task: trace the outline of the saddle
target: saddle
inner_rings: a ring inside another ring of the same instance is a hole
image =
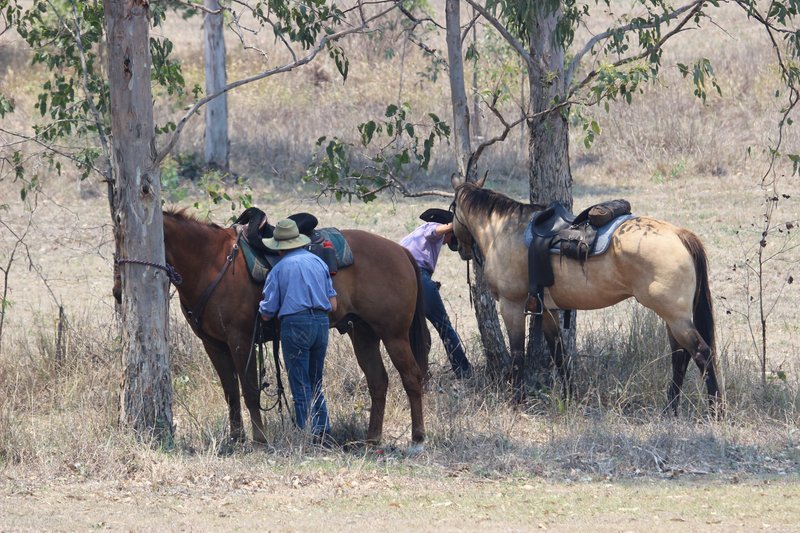
[[[264,246],[262,239],[272,237],[274,228],[268,223],[266,213],[255,207],[249,207],[233,222],[239,233],[242,251],[245,257],[248,272],[252,280],[257,283],[263,283],[268,273],[280,258],[279,253]],[[296,222],[299,232],[309,237],[311,242],[305,247],[324,261],[333,277],[339,269],[352,265],[353,255],[348,243],[339,230],[335,228],[317,228],[318,220],[314,215],[307,213],[297,213],[286,217]]]
[[[545,209],[534,214],[525,236],[528,243],[528,262],[529,294],[527,311],[540,315],[544,309],[543,300],[544,288],[552,286],[555,281],[550,255],[556,254],[583,262],[591,256],[602,254],[607,250],[611,234],[621,223],[630,218],[630,204],[624,198],[593,205],[575,216],[562,203],[554,202]],[[608,236],[601,240],[598,236]]]

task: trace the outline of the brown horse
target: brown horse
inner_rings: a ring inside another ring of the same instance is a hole
[[[425,318],[418,267],[409,253],[400,245],[382,237],[359,230],[343,230],[343,234],[351,247],[354,259],[353,265],[339,270],[333,279],[338,301],[337,311],[330,316],[330,325],[346,331],[351,338],[358,363],[365,375],[372,403],[367,438],[369,443],[378,443],[381,439],[388,383],[388,376],[381,356],[379,344],[382,340],[392,362],[399,372],[410,403],[413,444],[421,445],[425,434],[422,409],[423,377],[427,372],[430,337]],[[263,442],[265,438],[261,415],[254,358],[249,358],[262,286],[252,281],[248,274],[243,253],[238,253],[239,235],[236,229],[201,222],[186,214],[184,210],[164,211],[165,262],[183,278],[176,286],[184,314],[203,344],[220,379],[229,411],[231,437],[240,440],[244,438],[240,399],[240,384],[251,421],[254,440]]]
[[[636,217],[622,223],[615,233],[608,251],[601,255],[590,257],[583,262],[554,255],[551,259],[555,280],[545,297],[542,330],[557,366],[563,365],[559,324],[551,309],[574,309],[587,310],[604,308],[631,297],[654,311],[665,321],[672,352],[673,376],[667,394],[667,406],[676,412],[681,389],[690,358],[694,360],[704,375],[712,411],[721,397],[715,372],[714,321],[708,279],[706,254],[698,237],[688,230],[649,217]],[[482,188],[484,179],[476,183],[463,183],[454,177],[455,198],[451,208],[454,213],[454,231],[462,259],[482,257],[485,276],[494,298],[499,301],[499,309],[507,330],[515,369],[514,383],[519,388],[524,358],[526,304],[528,297],[528,251],[523,235],[535,212],[542,208],[518,202],[502,194]]]

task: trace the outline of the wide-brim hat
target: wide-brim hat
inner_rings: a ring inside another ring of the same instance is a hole
[[[296,222],[290,219],[283,219],[277,223],[273,232],[273,237],[261,240],[265,246],[272,250],[289,250],[302,247],[310,243],[310,238],[300,233]]]
[[[430,208],[421,214],[419,218],[426,222],[434,222],[442,224],[447,224],[453,222],[453,213],[447,210],[436,208]]]

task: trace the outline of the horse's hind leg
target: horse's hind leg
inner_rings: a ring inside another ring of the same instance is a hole
[[[714,418],[718,418],[723,415],[721,401],[721,396],[716,374],[715,358],[713,353],[697,331],[693,329],[695,340],[696,350],[693,358],[706,382],[709,406],[711,414]]]
[[[216,371],[221,383],[228,408],[229,421],[230,425],[230,436],[232,440],[241,441],[245,440],[241,410],[241,405],[239,397],[239,385],[237,379],[237,374],[230,353],[226,350],[222,350],[204,341],[202,342]]]
[[[388,376],[380,352],[379,339],[367,325],[362,323],[356,323],[349,333],[358,363],[366,378],[371,400],[370,416],[367,434],[367,443],[378,444],[381,439],[388,386]]]
[[[671,345],[673,349],[673,382],[668,393],[668,399],[672,404],[672,398],[673,387],[676,385],[673,408],[677,415],[677,403],[680,393],[680,389],[690,358],[694,360],[705,380],[709,399],[709,404],[714,416],[718,416],[718,402],[720,398],[720,393],[716,376],[716,372],[713,355],[710,348],[693,325],[675,324],[668,324],[668,331]],[[676,346],[682,348],[683,356],[677,361],[681,364],[682,370],[679,374],[680,367],[676,367]]]
[[[422,384],[423,380],[422,372],[413,356],[407,335],[396,335],[390,338],[384,338],[383,342],[392,361],[399,373],[409,401],[412,421],[412,443],[419,445],[424,441],[425,433],[422,404],[423,388]]]
[[[668,328],[668,336],[672,352],[672,362],[673,376],[667,392],[667,404],[664,410],[665,414],[672,410],[676,417],[678,414],[678,408],[682,386],[688,366],[689,361],[691,357],[687,351],[683,349]]]

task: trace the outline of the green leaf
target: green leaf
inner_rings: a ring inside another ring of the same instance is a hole
[[[368,144],[369,145],[377,128],[377,124],[372,120],[371,120],[366,123],[359,125],[358,128],[361,134],[362,144],[365,148]]]

